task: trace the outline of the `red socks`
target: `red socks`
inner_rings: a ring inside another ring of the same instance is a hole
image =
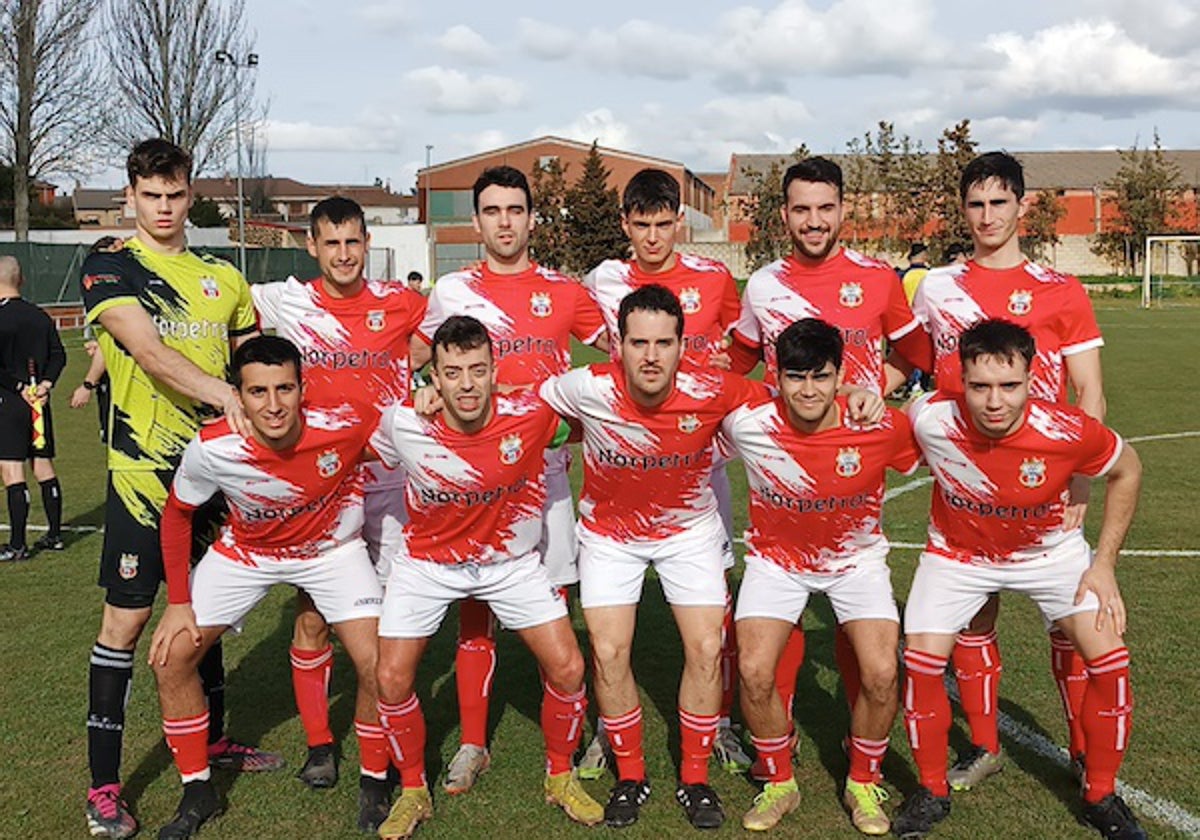
[[[1086,741],[1081,719],[1083,703],[1088,684],[1088,674],[1084,661],[1067,638],[1056,629],[1050,633],[1052,671],[1058,688],[1069,730],[1069,754],[1074,757],[1084,754]]]
[[[354,723],[356,736],[360,754],[360,771],[362,775],[381,780],[386,780],[390,762],[388,752],[388,747],[383,728],[377,723],[372,723],[356,719]]]
[[[386,739],[392,761],[400,772],[402,787],[407,788],[426,787],[424,750],[426,738],[426,725],[417,695],[413,693],[408,699],[399,704],[378,703],[380,726]]]
[[[972,743],[985,749],[994,754],[1000,750],[997,717],[998,687],[1002,668],[995,630],[984,635],[959,633],[952,656],[960,697],[960,702],[970,728]]]
[[[461,743],[484,747],[487,743],[487,726],[490,692],[495,670],[496,659],[493,616],[486,602],[468,599],[460,603],[460,630],[455,662],[457,691],[461,726]]]
[[[678,712],[680,724],[680,747],[681,755],[680,778],[682,785],[706,784],[708,780],[708,765],[716,735],[719,719],[719,714],[706,715],[694,714],[680,708]]]
[[[758,761],[756,769],[761,768],[766,774],[765,781],[773,783],[785,782],[793,776],[791,757],[792,748],[791,741],[793,734],[789,731],[787,735],[779,736],[775,738],[758,738],[751,735],[751,743],[756,753]]]
[[[315,651],[291,647],[290,656],[292,680],[296,703],[309,747],[333,743],[334,739],[329,722],[329,704],[328,697],[333,665],[333,645],[327,645],[324,649]]]
[[[775,678],[776,688],[784,707],[785,712],[789,719],[792,717],[797,678],[805,657],[805,637],[802,625],[798,622],[792,628],[776,669]]]
[[[917,765],[921,784],[938,797],[948,796],[947,761],[949,734],[952,720],[949,701],[943,682],[943,676],[949,659],[906,648],[904,652],[905,678],[903,696],[906,730],[914,760]]]
[[[1114,792],[1116,776],[1128,745],[1132,719],[1133,699],[1129,676],[1130,657],[1127,647],[1121,647],[1086,663],[1088,679],[1080,717],[1086,742],[1084,796],[1086,802],[1095,803]]]
[[[166,742],[172,754],[183,783],[209,779],[211,775],[208,760],[207,742],[210,716],[207,710],[201,714],[190,718],[170,720],[164,718],[162,724]]]
[[[611,717],[602,715],[603,724],[613,753],[616,759],[618,780],[640,781],[646,779],[645,761],[643,747],[643,729],[642,710],[640,705],[625,714]]]
[[[544,681],[541,714],[541,725],[545,744],[548,774],[555,775],[571,771],[573,764],[572,758],[581,739],[583,715],[586,709],[586,690],[582,687],[572,695],[560,692]]]
[[[873,740],[852,736],[848,739],[849,766],[849,778],[853,781],[865,784],[877,784],[882,778],[881,766],[888,749],[889,739]]]

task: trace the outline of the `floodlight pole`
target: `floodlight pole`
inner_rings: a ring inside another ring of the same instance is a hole
[[[242,61],[226,50],[218,50],[215,54],[216,63],[230,66],[234,74],[235,141],[237,198],[238,258],[238,269],[245,277],[246,269],[246,257],[243,178],[241,129],[240,124],[241,88],[239,70],[257,68],[259,56],[255,53],[248,53]]]
[[[431,165],[431,153],[434,148],[433,144],[425,144],[425,206],[427,241],[427,254],[429,283],[432,284],[437,279],[436,258],[436,242],[431,215],[431,174],[429,170]]]

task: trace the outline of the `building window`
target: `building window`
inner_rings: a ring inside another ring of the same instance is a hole
[[[465,222],[470,220],[473,214],[473,194],[471,190],[440,190],[431,192],[429,210],[431,223],[443,223]]]
[[[538,168],[544,170],[548,168],[553,163],[555,162],[560,158],[556,155],[544,155],[539,157],[538,162]]]

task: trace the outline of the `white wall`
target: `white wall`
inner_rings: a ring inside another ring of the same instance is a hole
[[[415,270],[420,272],[427,280],[430,276],[429,253],[425,225],[400,224],[402,225],[369,225],[368,229],[371,237],[371,250],[387,248],[392,251],[394,268],[397,279],[404,279],[410,271]]]

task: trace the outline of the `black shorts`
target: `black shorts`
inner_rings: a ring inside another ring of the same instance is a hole
[[[24,461],[33,457],[51,459],[55,456],[52,416],[49,401],[43,407],[44,445],[35,448],[33,444],[33,423],[31,407],[20,395],[5,389],[0,389],[0,460],[15,461]]]
[[[105,529],[98,585],[106,589],[106,603],[119,607],[133,609],[150,607],[164,578],[159,530],[161,515],[173,478],[174,470],[109,472],[105,513]],[[198,560],[215,538],[226,512],[224,498],[218,495],[197,510],[193,519],[192,561]]]

